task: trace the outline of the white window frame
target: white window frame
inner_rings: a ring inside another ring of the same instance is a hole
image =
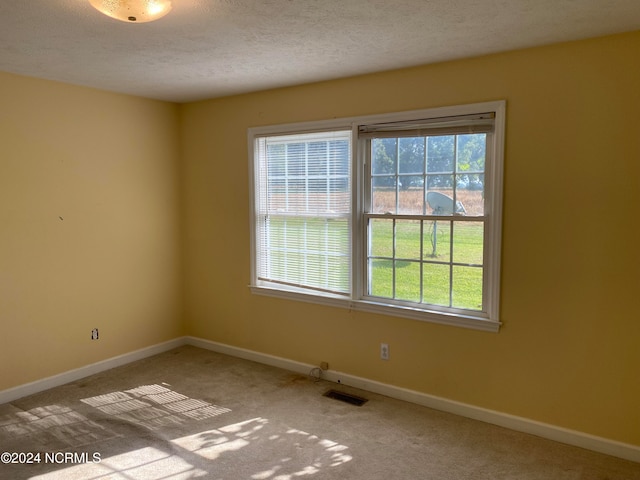
[[[499,314],[500,292],[503,168],[504,158],[506,101],[497,101],[402,112],[309,122],[248,128],[248,143],[250,184],[251,281],[250,286],[252,293],[351,309],[442,324],[452,325],[497,333],[501,324]],[[483,300],[484,308],[483,312],[425,305],[416,306],[403,302],[387,301],[366,296],[366,227],[364,219],[366,170],[366,150],[363,146],[363,140],[358,138],[358,127],[362,125],[430,119],[483,113],[495,112],[494,129],[488,140],[485,170],[485,256],[483,286]],[[261,281],[257,279],[256,236],[256,174],[254,152],[256,139],[261,137],[346,129],[351,129],[352,165],[352,197],[351,294],[347,297]]]

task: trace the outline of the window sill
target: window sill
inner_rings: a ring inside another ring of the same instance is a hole
[[[499,332],[501,322],[470,314],[466,315],[430,311],[402,306],[387,304],[366,300],[354,300],[344,296],[327,294],[311,294],[293,289],[286,290],[259,285],[254,285],[249,287],[253,294],[323,305],[353,310],[404,318],[483,331],[492,332]]]

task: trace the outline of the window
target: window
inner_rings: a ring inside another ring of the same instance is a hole
[[[504,102],[489,103],[294,125],[255,128],[249,130],[252,204],[252,292],[493,331],[498,329],[500,239]]]
[[[351,130],[259,137],[255,141],[256,168],[256,210],[255,214],[256,250],[256,281],[278,285],[348,296],[351,291],[350,271],[351,255]]]

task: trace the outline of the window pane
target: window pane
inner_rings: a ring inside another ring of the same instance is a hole
[[[269,159],[269,168],[268,172],[269,178],[281,177],[282,179],[286,174],[286,164],[285,145],[279,144],[281,145],[269,145],[267,148],[267,155]]]
[[[412,259],[419,260],[421,257],[421,221],[417,220],[396,220],[396,251],[395,258],[400,259]]]
[[[393,258],[393,220],[379,219],[370,219],[369,244],[369,255],[373,257],[380,257]]]
[[[328,204],[328,194],[327,190],[328,186],[328,180],[325,178],[312,178],[308,180],[308,202],[307,204],[309,212],[327,212],[330,208]]]
[[[301,143],[286,144],[286,163],[287,175],[294,176],[301,176],[305,175],[305,145]]]
[[[393,298],[393,260],[370,259],[369,262],[369,285],[368,294],[370,295],[388,298]]]
[[[423,267],[423,302],[443,306],[450,306],[449,294],[450,280],[450,268],[448,264],[432,264],[426,263]]]
[[[350,154],[349,150],[350,146],[349,141],[339,140],[328,141],[328,156],[327,160],[329,168],[329,175],[336,175],[346,177],[350,175]]]
[[[483,269],[478,267],[473,267],[453,266],[453,272],[452,307],[471,309],[474,310],[482,310],[482,295]]]
[[[484,172],[485,167],[486,147],[486,134],[467,134],[465,135],[457,135],[457,163],[456,172]]]
[[[397,193],[396,188],[396,176],[381,176],[372,178],[372,204],[371,213],[396,213],[396,198]]]
[[[407,214],[416,214],[420,215],[424,214],[424,193],[423,186],[424,180],[422,176],[414,175],[405,175],[399,177],[400,187],[398,194],[398,213]]]
[[[423,257],[431,261],[450,262],[451,221],[424,221]]]
[[[451,173],[454,169],[455,147],[455,135],[447,135],[445,136],[435,136],[427,137],[427,173]]]
[[[414,173],[421,174],[424,172],[425,164],[425,137],[407,137],[398,139],[399,155],[399,173]]]
[[[337,176],[329,179],[329,190],[328,208],[330,213],[339,214],[350,214],[350,207],[351,197],[349,179]]]
[[[464,214],[468,216],[484,216],[484,174],[470,174],[468,175],[456,176],[456,199],[460,202],[464,209]]]
[[[349,254],[346,255],[331,256],[326,258],[327,264],[327,272],[329,273],[327,283],[329,290],[334,290],[340,292],[349,292],[350,288],[351,267]]]
[[[284,177],[269,177],[267,187],[271,194],[268,198],[268,204],[267,208],[271,210],[285,210],[287,201],[286,188],[286,181]]]
[[[395,298],[397,299],[415,302],[420,302],[421,298],[420,266],[420,262],[412,262],[404,260],[396,260],[394,263],[396,269],[395,274],[396,285],[395,286]]]
[[[381,139],[374,139],[371,143],[371,166],[373,174],[397,174],[397,139],[393,138],[383,138]]]
[[[453,239],[453,262],[459,263],[483,265],[483,237],[484,227],[482,222],[454,222]]]
[[[328,164],[327,163],[327,142],[311,142],[307,144],[307,160],[308,164],[307,169],[307,174],[312,178],[315,176],[326,176]]]

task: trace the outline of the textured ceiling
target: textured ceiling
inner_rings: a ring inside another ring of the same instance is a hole
[[[130,24],[111,19],[94,10],[87,0],[0,0],[0,70],[15,73],[169,101],[184,102],[461,58],[539,45],[640,29],[640,0],[173,0],[173,10],[165,17],[153,23]]]

